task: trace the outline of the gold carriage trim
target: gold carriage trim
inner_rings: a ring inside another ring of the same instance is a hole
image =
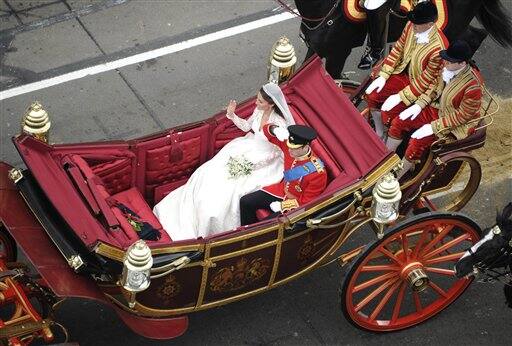
[[[165,280],[163,284],[158,287],[156,294],[158,298],[162,300],[166,304],[170,304],[173,298],[181,292],[182,288],[180,284],[174,275],[170,274]]]
[[[235,266],[230,266],[222,268],[214,274],[210,283],[210,290],[214,292],[227,292],[239,290],[258,281],[260,279],[267,273],[270,267],[270,262],[268,259],[260,258],[256,258],[249,262],[244,256],[239,260],[238,260]]]

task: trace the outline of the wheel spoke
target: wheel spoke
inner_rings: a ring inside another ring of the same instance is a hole
[[[420,238],[414,247],[414,250],[412,255],[411,256],[412,259],[416,259],[418,255],[429,232],[428,229],[424,228],[422,233],[421,234]]]
[[[362,267],[361,268],[361,272],[365,272],[384,271],[398,271],[400,268],[396,266],[392,265],[367,265]]]
[[[428,253],[425,253],[423,256],[424,259],[428,259],[433,257],[450,248],[470,238],[469,234],[464,234],[448,242],[437,248],[435,248],[435,250]]]
[[[455,276],[455,271],[453,270],[441,268],[433,267],[425,267],[425,269],[426,271],[444,275],[449,276]]]
[[[449,296],[446,292],[437,285],[431,281],[430,280],[429,285],[430,287],[441,296],[445,298],[448,298]]]
[[[363,308],[377,296],[383,291],[395,283],[395,282],[399,279],[395,278],[394,279],[390,279],[388,280],[363,299],[355,306],[355,311],[358,312]]]
[[[394,262],[400,266],[403,266],[403,262],[401,261],[393,254],[383,246],[378,249],[379,253],[380,252],[389,258]]]
[[[415,303],[416,311],[419,313],[421,313],[423,309],[418,292],[414,291],[412,291],[414,303]]]
[[[396,322],[399,316],[401,307],[406,290],[407,285],[406,282],[402,282],[395,304],[392,315],[391,322],[392,323]]]
[[[372,313],[369,318],[371,320],[375,320],[384,307],[388,302],[391,297],[403,281],[396,281],[386,293]]]
[[[409,256],[408,255],[409,247],[408,243],[408,239],[407,234],[402,234],[401,239],[402,237],[402,245],[405,261],[407,262]]]
[[[421,254],[423,254],[431,249],[442,239],[452,230],[453,226],[454,225],[445,225],[444,229],[427,244],[421,252]]]
[[[381,275],[364,282],[354,287],[353,291],[354,293],[364,289],[372,286],[378,283],[392,278],[398,275],[398,273],[394,271],[393,272],[389,272],[386,274]]]
[[[423,199],[427,204],[432,211],[436,211],[437,209],[435,205],[433,203],[428,197],[424,196],[422,197]]]
[[[429,259],[424,262],[424,264],[432,264],[444,262],[457,261],[465,253],[463,252],[457,252],[459,253],[455,253],[443,256],[436,257]]]
[[[466,245],[474,243],[478,238],[478,231],[468,219],[462,216],[444,213],[439,215],[422,215],[415,220],[397,226],[388,231],[381,240],[374,243],[364,252],[347,274],[346,280],[343,284],[343,311],[353,322],[361,328],[378,332],[400,330],[418,324],[437,314],[460,296],[469,285],[471,280],[457,278],[453,264],[463,256]],[[428,275],[429,281],[421,283],[429,288],[422,292],[411,290],[407,277],[416,284],[414,275],[420,275],[422,271]]]

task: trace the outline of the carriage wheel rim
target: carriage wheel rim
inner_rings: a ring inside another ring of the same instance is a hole
[[[442,190],[450,191],[451,187],[454,186],[457,179],[463,172],[465,168],[469,168],[469,177],[467,182],[465,182],[463,188],[458,191],[455,196],[451,197],[449,202],[448,202],[443,205],[437,205],[435,210],[454,211],[460,211],[469,201],[477,190],[481,179],[481,170],[480,165],[477,160],[472,157],[459,157],[449,161],[452,162],[461,161],[462,163],[460,168],[452,180],[448,185],[450,189],[439,189]],[[423,199],[429,199],[431,204],[432,202],[431,198],[436,192],[430,192],[422,194]]]
[[[7,234],[5,229],[2,223],[0,221],[0,259],[2,259],[5,261],[14,261],[16,257],[16,246]]]
[[[442,255],[442,248],[450,249],[464,240],[473,243],[478,242],[479,236],[473,228],[460,220],[443,218],[444,219],[428,220],[416,224],[410,225],[386,238],[367,253],[365,257],[357,266],[355,273],[350,277],[345,298],[347,312],[354,323],[365,329],[376,331],[389,331],[398,330],[410,327],[424,321],[433,316],[445,308],[458,298],[470,284],[472,279],[463,278],[459,279],[455,277],[453,270],[439,268],[439,263],[454,263],[464,252],[446,255]],[[431,290],[439,296],[427,306],[422,306],[421,291],[411,289],[411,284],[408,280],[411,273],[427,275],[425,290]],[[395,265],[385,266],[381,268],[371,268],[367,265],[372,259],[384,256],[394,256]],[[452,278],[452,285],[446,290],[440,287],[432,277],[431,273],[441,274]],[[415,306],[415,311],[401,316],[402,305],[407,294],[411,295]],[[415,245],[419,245],[416,251],[416,246],[410,247],[408,235],[413,233],[419,228],[423,229],[419,240]],[[447,242],[442,242],[455,226],[464,231],[461,235]],[[359,275],[364,271],[375,271],[377,275],[369,280],[358,282]],[[436,227],[443,226],[443,230],[430,240],[425,241],[427,235],[432,233],[432,221],[435,221]],[[355,297],[355,293],[365,287],[371,288],[371,292],[362,299]],[[392,253],[385,247],[393,242],[402,244],[402,248],[396,252]],[[386,314],[386,318],[379,318],[388,303],[392,313]],[[380,300],[375,308],[365,309],[368,304],[375,299],[374,303]],[[396,298],[394,303],[390,303],[392,297]],[[424,243],[419,244],[422,237]]]

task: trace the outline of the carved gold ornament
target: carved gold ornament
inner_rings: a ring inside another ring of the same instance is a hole
[[[166,304],[171,304],[171,299],[178,295],[181,291],[181,286],[177,280],[176,280],[175,276],[171,274],[166,278],[164,282],[157,290],[157,297],[162,300]]]
[[[237,261],[235,266],[224,267],[215,273],[210,283],[210,290],[214,292],[227,292],[241,289],[257,281],[267,273],[270,267],[270,260],[259,258],[254,259],[250,262],[244,257]]]
[[[304,242],[297,252],[297,259],[300,261],[308,260],[311,256],[315,248],[315,245],[312,238],[311,234],[308,234],[304,241]]]

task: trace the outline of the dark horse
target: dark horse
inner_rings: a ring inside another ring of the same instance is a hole
[[[343,9],[346,2],[355,0],[294,0],[302,19],[301,30],[309,47],[307,58],[315,53],[326,59],[326,69],[333,78],[339,78],[346,60],[352,49],[362,45],[366,37],[367,29],[366,22],[353,22],[346,17]],[[443,31],[450,41],[458,38],[465,39],[475,51],[488,33],[503,47],[512,47],[512,20],[499,0],[446,0],[446,14],[448,21]],[[395,42],[400,35],[406,22],[404,18],[392,14],[389,21],[388,42]],[[392,6],[396,8],[396,1],[388,0],[379,10],[381,22],[385,22],[386,17]],[[486,31],[472,27],[468,25],[475,16],[486,30]],[[317,20],[326,17],[323,21]]]
[[[512,279],[511,277],[512,265],[512,204],[510,202],[496,218],[496,225],[483,231],[484,237],[476,244],[457,262],[455,267],[457,276],[461,277],[481,272],[489,278],[485,280],[490,282],[499,281],[505,283],[504,290],[508,306],[512,309]]]

